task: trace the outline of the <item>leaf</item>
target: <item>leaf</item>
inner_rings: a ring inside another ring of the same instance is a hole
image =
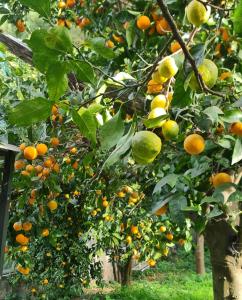
[[[161,188],[167,184],[172,188],[175,186],[179,177],[179,175],[175,174],[170,174],[166,176],[161,179],[156,185],[153,191],[153,194],[159,193],[161,192]]]
[[[242,201],[242,193],[241,191],[237,191],[233,193],[229,196],[228,201],[233,202],[237,202]]]
[[[45,41],[45,45],[50,49],[59,51],[61,52],[72,53],[73,49],[72,41],[71,38],[69,30],[65,27],[60,26],[56,26],[52,28],[47,32],[47,33],[44,40]]]
[[[92,49],[98,54],[107,59],[113,59],[115,56],[115,54],[111,48],[106,47],[105,43],[105,39],[98,37],[96,38],[94,38],[88,41],[91,48]]]
[[[85,108],[81,108],[78,112],[74,110],[72,113],[72,117],[73,121],[78,127],[82,135],[89,139],[93,144],[96,144],[96,133],[97,127],[95,119],[92,113],[88,111],[89,110]]]
[[[215,106],[212,106],[207,108],[202,112],[207,115],[212,122],[214,125],[214,123],[218,123],[219,118],[220,117],[218,116],[223,114],[223,112],[219,107]]]
[[[52,101],[56,101],[60,99],[60,97],[64,95],[68,88],[68,80],[65,67],[60,63],[56,63],[56,64],[51,65],[48,69],[46,76],[48,90],[49,96]]]
[[[143,122],[147,129],[148,128],[154,128],[158,126],[160,122],[168,118],[170,116],[167,114],[154,118],[150,119],[144,119]]]
[[[169,202],[169,209],[171,217],[172,220],[179,224],[181,224],[184,222],[185,218],[185,216],[183,210],[186,206],[187,208],[187,201],[186,197],[181,194],[179,195],[175,194],[173,195],[174,197]]]
[[[122,110],[120,109],[118,113],[111,119],[103,125],[100,129],[100,138],[101,148],[104,150],[108,150],[117,144],[118,142],[122,137],[124,133],[124,123],[122,119]]]
[[[24,5],[39,13],[41,16],[46,17],[50,16],[51,9],[50,8],[50,0],[37,0],[39,1],[33,0],[20,0],[19,2]]]
[[[121,138],[119,142],[114,150],[110,155],[104,164],[103,167],[109,167],[118,161],[130,148],[132,141],[133,136],[135,132],[135,123],[134,120],[127,134]]]
[[[129,49],[133,44],[133,42],[136,35],[135,31],[136,29],[135,22],[134,20],[130,22],[129,23],[128,28],[126,30],[126,38],[128,45]]]
[[[235,143],[235,145],[232,157],[232,165],[235,165],[233,164],[237,163],[242,160],[242,140],[239,138],[238,138]]]
[[[242,122],[242,111],[238,109],[233,109],[235,110],[230,110],[225,112],[224,115],[225,116],[220,117],[222,121],[227,122],[225,123],[229,123],[240,122],[238,121]]]
[[[173,107],[177,107],[182,108],[187,106],[191,104],[192,100],[192,99],[190,96],[190,87],[189,89],[188,87],[186,91],[184,87],[185,79],[183,74],[182,71],[180,71],[177,76],[174,88],[174,92],[173,96],[172,105]]]
[[[207,214],[207,218],[209,219],[219,216],[219,215],[223,214],[223,211],[221,210],[216,206],[211,210],[213,211],[211,211]]]
[[[242,37],[242,24],[241,20],[242,12],[242,0],[240,0],[240,1],[235,10],[232,18],[234,25],[234,29],[238,36],[241,37]]]
[[[93,69],[91,65],[88,63],[84,61],[76,61],[72,63],[73,68],[77,78],[80,81],[87,82],[93,84],[95,79],[95,74]]]
[[[205,45],[203,44],[197,44],[190,49],[190,53],[193,57],[195,61],[197,67],[198,66],[202,63],[202,62],[204,59],[205,49]],[[184,71],[185,77],[193,71],[191,65],[187,59],[185,59],[184,64]]]
[[[208,203],[214,203],[221,202],[219,200],[213,197],[209,196],[206,196],[202,199],[201,204]]]
[[[231,142],[230,140],[225,138],[222,138],[218,140],[217,144],[221,146],[223,148],[227,149],[231,149]]]
[[[8,119],[10,124],[20,126],[28,126],[39,122],[45,120],[49,117],[51,112],[52,102],[44,98],[39,97],[31,100],[25,100],[23,101],[15,107],[13,109],[8,115]]]

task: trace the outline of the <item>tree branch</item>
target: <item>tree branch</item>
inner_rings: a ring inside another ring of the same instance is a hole
[[[157,2],[165,18],[169,24],[172,31],[174,37],[179,43],[182,49],[186,59],[187,59],[191,66],[194,72],[195,76],[202,91],[214,95],[224,98],[226,96],[225,95],[219,92],[209,89],[205,84],[199,72],[194,59],[190,53],[183,40],[179,32],[175,22],[169,11],[168,7],[167,6],[163,0],[157,0]]]

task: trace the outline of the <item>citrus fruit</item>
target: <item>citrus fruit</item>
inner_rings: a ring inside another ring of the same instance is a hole
[[[156,71],[152,74],[152,80],[156,82],[157,84],[161,84],[165,83],[168,79],[164,77],[163,77],[160,75],[158,70]]]
[[[22,234],[18,234],[16,237],[16,242],[20,244],[21,245],[27,245],[29,242],[29,238],[28,238],[24,235]]]
[[[208,59],[204,59],[202,63],[198,66],[198,70],[204,82],[207,87],[212,88],[216,83],[218,76],[218,69],[215,63],[212,61]],[[194,73],[193,73],[190,80],[189,85],[191,89],[198,91],[200,90],[200,88]]]
[[[66,3],[64,1],[60,1],[58,4],[58,8],[60,9],[64,9],[66,7]]]
[[[232,179],[230,175],[224,172],[220,172],[222,173],[218,173],[213,176],[212,177],[212,183],[214,187],[217,187],[223,184],[227,183],[231,183],[232,181]]]
[[[166,227],[164,226],[160,226],[159,230],[161,230],[159,231],[163,233],[166,232]]]
[[[156,263],[157,262],[153,259],[149,259],[147,262],[150,267],[155,267]]]
[[[174,41],[171,43],[170,50],[173,54],[174,53],[181,49],[181,47],[179,43],[180,42]]]
[[[171,29],[169,25],[169,24],[164,17],[160,17],[160,19],[159,17],[157,21],[156,19],[156,29],[157,33],[161,35],[166,34],[166,33],[171,31]]]
[[[15,160],[14,168],[15,166],[15,170],[19,170],[25,167],[25,163],[24,160],[17,160],[16,162]]]
[[[151,105],[151,110],[152,110],[156,108],[163,108],[165,109],[167,105],[167,100],[165,96],[166,95],[161,94],[159,95],[158,95],[152,100]]]
[[[138,16],[137,23],[137,27],[141,30],[145,30],[149,28],[151,24],[149,17],[145,16],[140,16],[139,18]]]
[[[114,44],[111,40],[108,40],[106,43],[106,47],[111,48],[111,49],[114,48],[115,45]]]
[[[230,130],[230,132],[236,135],[241,136],[242,136],[242,122],[236,122],[232,124]]]
[[[48,150],[48,148],[45,144],[41,143],[42,144],[37,144],[36,149],[38,153],[38,155],[42,156],[46,154]]]
[[[35,167],[34,166],[29,164],[29,165],[26,166],[26,171],[31,173],[31,172],[35,171]]]
[[[132,141],[132,153],[135,161],[140,164],[147,164],[153,162],[156,157],[160,153],[162,145],[160,138],[154,133],[149,131],[140,131],[135,134]]]
[[[132,242],[132,237],[131,236],[127,236],[126,238],[126,242],[127,244],[131,244]]]
[[[207,10],[205,6],[200,2],[196,0],[193,0],[188,4],[186,8],[186,12],[187,18],[189,22],[197,27],[201,26],[203,23],[207,22],[208,19],[210,15],[210,10]]]
[[[58,203],[54,200],[50,200],[52,201],[49,201],[47,205],[51,211],[53,211],[57,209],[58,205]]]
[[[23,143],[21,145],[20,143],[19,149],[22,151],[24,151],[25,147],[26,149],[26,145],[27,144]]]
[[[192,134],[188,136],[187,136],[184,141],[184,148],[186,152],[192,155],[197,155],[203,152],[205,148],[205,142],[202,136],[197,134]]]
[[[155,212],[155,216],[156,215],[158,216],[166,214],[167,210],[167,205],[165,205],[161,207]]]
[[[132,225],[131,228],[131,233],[135,235],[138,234],[139,231],[138,226],[136,226]]]
[[[19,32],[24,32],[25,30],[25,25],[24,21],[20,20],[17,20],[16,25],[17,28]]]
[[[165,139],[168,140],[173,139],[177,137],[179,132],[179,126],[176,121],[171,120],[167,120],[169,121],[166,121],[164,125],[162,127],[162,133]]]
[[[173,238],[173,234],[169,233],[168,234],[167,232],[166,237],[169,241],[172,241],[174,237]]]
[[[156,82],[156,81],[152,79],[152,80],[149,81],[147,87],[147,93],[150,94],[156,94],[160,93],[163,88],[163,85],[158,82]]]
[[[46,228],[42,230],[42,234],[41,232],[42,237],[46,237],[49,236],[49,229]]]
[[[72,8],[74,5],[75,7],[76,1],[77,0],[67,0],[66,2],[66,6],[70,8]]]
[[[25,224],[24,222],[22,226],[24,231],[30,231],[32,228],[32,223],[28,222],[25,222]]]
[[[38,155],[38,153],[35,147],[31,146],[29,146],[25,148],[24,151],[24,155],[25,159],[32,160],[36,159]]]
[[[20,222],[15,222],[13,225],[13,229],[16,231],[21,231],[22,229],[22,223]]]
[[[165,108],[161,108],[157,107],[158,108],[154,108],[153,111],[152,109],[148,116],[148,119],[153,119],[167,114],[165,110],[163,109]],[[160,120],[162,121],[158,121],[154,128],[157,128],[162,126],[166,121],[167,120]]]
[[[102,206],[106,208],[107,207],[109,206],[109,202],[106,200],[105,199],[102,203]]]
[[[163,58],[159,64],[158,69],[160,76],[164,77],[169,79],[170,78],[174,76],[175,76],[178,71],[178,68],[175,61],[173,57],[169,56],[165,56],[167,57]]]
[[[54,138],[51,138],[50,142],[53,147],[57,147],[60,143],[59,139],[56,137],[52,137]]]

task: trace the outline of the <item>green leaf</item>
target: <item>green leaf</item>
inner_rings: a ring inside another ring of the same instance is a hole
[[[133,40],[134,41],[136,35],[135,30],[136,32],[136,25],[134,20],[132,21],[130,21],[127,29],[126,30],[126,38],[128,45],[129,49],[133,44]]]
[[[107,59],[113,59],[115,56],[115,54],[111,48],[106,47],[105,43],[105,39],[98,37],[96,38],[94,38],[88,41],[91,48],[92,49],[98,54]]]
[[[60,63],[56,63],[56,64],[51,65],[48,69],[46,76],[49,96],[52,101],[56,101],[60,99],[60,97],[64,95],[68,88],[68,78],[66,74],[66,70],[64,66]]]
[[[187,106],[191,104],[192,100],[191,96],[190,95],[190,87],[189,89],[188,87],[186,91],[184,87],[185,79],[182,71],[180,71],[176,79],[175,85],[174,88],[174,93],[172,102],[172,106],[182,108]]]
[[[52,102],[44,98],[34,98],[36,99],[22,101],[22,102],[15,107],[13,109],[9,114],[8,117],[9,123],[13,125],[22,126],[28,126],[39,122],[45,120],[49,117],[51,112]]]
[[[207,214],[207,218],[209,219],[219,216],[219,215],[223,214],[223,211],[221,210],[216,206],[211,210],[213,211],[211,211]]]
[[[212,106],[207,108],[202,112],[207,115],[212,122],[214,125],[214,123],[218,123],[219,118],[220,117],[218,116],[223,114],[223,112],[219,107],[215,106]]]
[[[80,81],[87,82],[93,84],[95,79],[95,74],[93,69],[91,65],[88,63],[84,61],[74,61],[76,62],[72,62],[72,65],[77,78]]]
[[[175,186],[177,181],[179,177],[179,175],[175,174],[170,174],[166,176],[161,179],[156,185],[153,191],[153,194],[158,193],[162,192],[161,191],[161,188],[167,184],[172,188]]]
[[[227,111],[224,113],[224,116],[220,117],[222,121],[227,122],[225,123],[229,123],[240,122],[238,121],[242,122],[242,111],[238,109],[235,109]]]
[[[232,157],[232,165],[235,165],[233,164],[237,163],[242,160],[242,140],[239,138],[238,138],[235,143],[235,145]]]
[[[190,53],[193,57],[195,61],[197,67],[198,66],[202,63],[202,62],[204,59],[205,50],[205,46],[204,43],[202,44],[198,44],[194,46],[190,49]],[[187,75],[191,73],[193,70],[191,66],[191,65],[187,59],[185,59],[184,64],[184,71],[186,78],[187,76]]]
[[[62,52],[72,53],[73,49],[72,41],[71,38],[69,30],[65,27],[59,26],[55,26],[55,27],[50,29],[47,33],[44,40],[45,41],[45,45],[50,49],[55,50]]]
[[[109,167],[115,163],[130,149],[132,141],[133,136],[135,132],[135,126],[136,128],[135,122],[133,122],[127,134],[121,138],[119,142],[114,150],[110,155],[104,164],[103,167]]]
[[[24,5],[39,13],[41,16],[46,17],[50,16],[51,9],[50,8],[50,0],[37,0],[39,1],[33,0],[20,0],[19,2]]]
[[[174,194],[172,199],[169,202],[169,209],[171,217],[172,220],[181,225],[185,220],[185,216],[183,210],[183,209],[187,207],[187,198],[180,194]]]
[[[238,5],[237,6],[235,10],[232,18],[234,25],[234,29],[238,36],[241,37],[242,37],[242,24],[241,20],[242,12],[242,0],[240,0]]]
[[[208,203],[216,203],[221,201],[216,198],[210,196],[206,196],[202,199],[201,204]]]
[[[81,108],[77,113],[77,111],[73,111],[72,113],[72,117],[73,121],[78,127],[83,136],[84,136],[90,140],[93,144],[96,144],[96,133],[97,127],[95,119],[92,113],[88,111],[89,110],[85,108]]]
[[[168,118],[170,116],[167,114],[151,119],[145,119],[143,122],[147,129],[148,128],[154,128],[158,126],[160,122]]]
[[[235,202],[237,202],[242,201],[242,193],[241,191],[237,191],[233,193],[229,196],[228,201]]]
[[[118,142],[122,137],[124,133],[124,123],[122,119],[122,109],[120,109],[118,113],[111,119],[103,125],[100,129],[100,138],[101,148],[104,150],[108,150],[117,144]]]

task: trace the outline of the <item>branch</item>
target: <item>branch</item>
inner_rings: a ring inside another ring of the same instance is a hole
[[[226,11],[232,11],[235,9],[233,8],[228,8],[224,7],[224,8],[213,4],[208,1],[199,0],[197,0],[205,6],[209,6],[217,10]]]
[[[183,40],[179,32],[175,22],[169,11],[168,7],[167,6],[164,2],[163,0],[157,0],[157,2],[165,18],[169,24],[172,31],[174,37],[179,43],[182,49],[186,59],[188,60],[194,72],[195,76],[202,91],[214,95],[224,98],[226,96],[225,95],[219,92],[214,91],[208,88],[205,84],[199,72],[194,59],[190,53]]]

